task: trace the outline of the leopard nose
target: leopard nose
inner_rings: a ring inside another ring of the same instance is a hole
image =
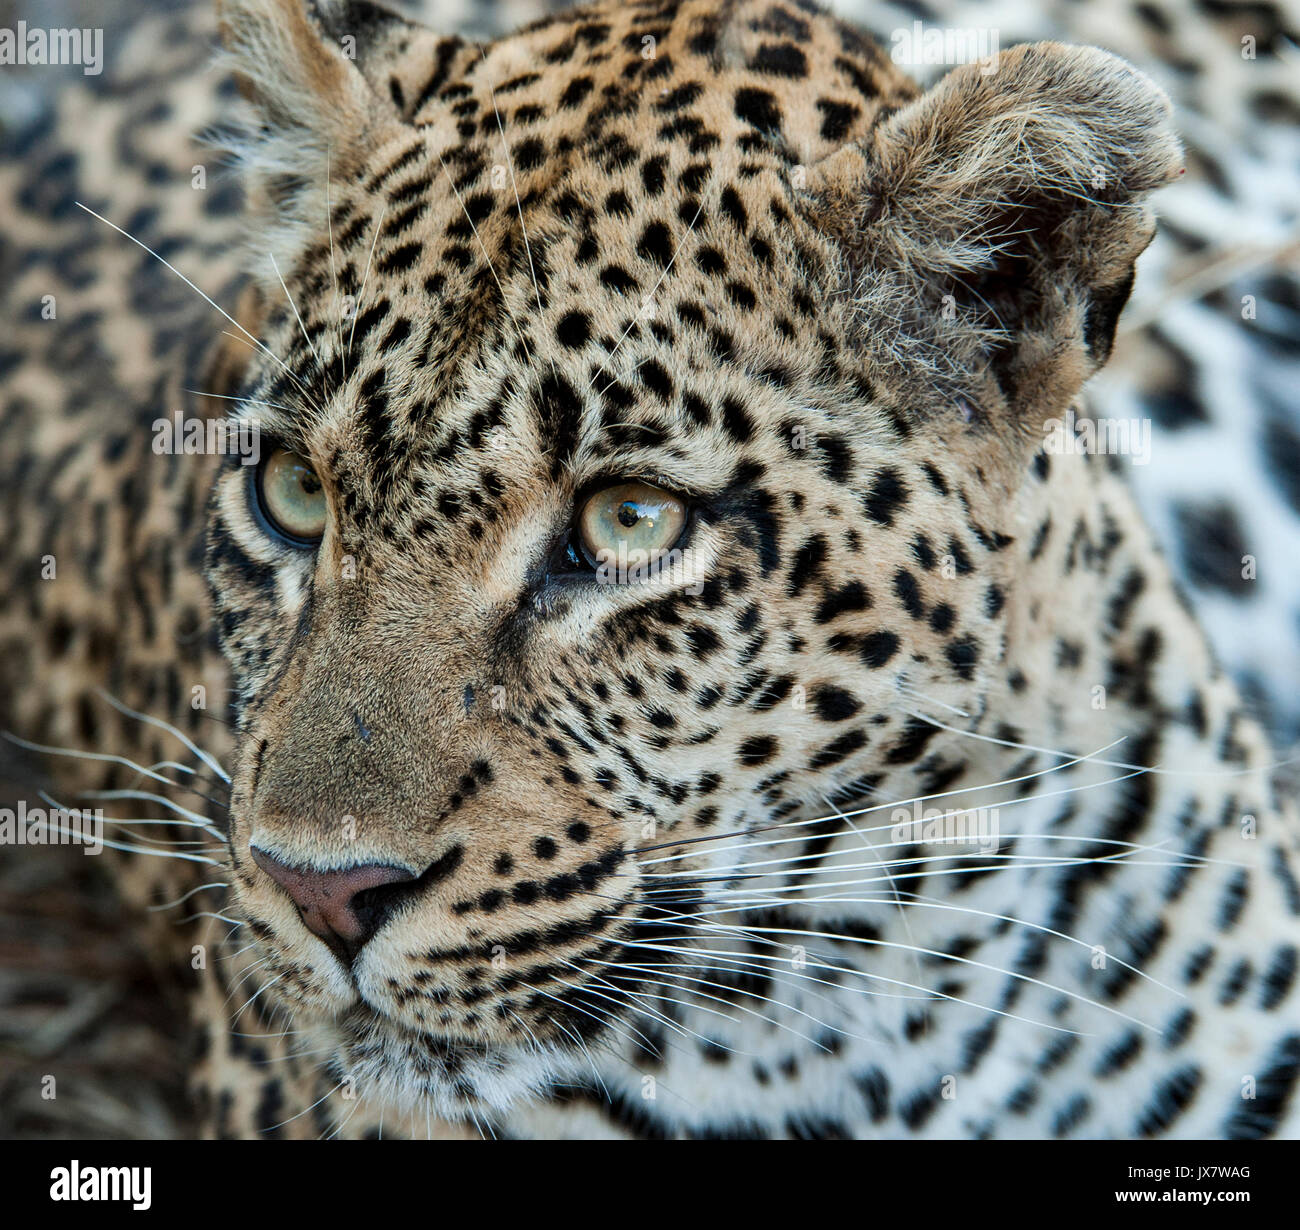
[[[292,867],[251,845],[249,849],[254,862],[284,890],[297,906],[305,926],[331,947],[345,964],[349,964],[386,921],[400,895],[393,889],[418,878],[402,867],[379,864],[360,864],[340,869],[320,870],[309,867]]]

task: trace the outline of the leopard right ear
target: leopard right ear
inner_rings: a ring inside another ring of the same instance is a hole
[[[219,29],[227,54],[224,60],[235,76],[242,94],[255,107],[262,131],[252,135],[262,161],[273,163],[278,170],[305,176],[318,168],[323,172],[327,149],[343,164],[355,155],[374,116],[373,99],[364,77],[339,46],[326,40],[320,27],[309,19],[303,0],[218,0]]]

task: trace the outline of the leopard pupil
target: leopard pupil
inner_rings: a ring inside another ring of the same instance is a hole
[[[635,505],[630,502],[625,502],[620,507],[617,515],[620,523],[626,528],[631,528],[635,526],[640,519],[640,515]]]

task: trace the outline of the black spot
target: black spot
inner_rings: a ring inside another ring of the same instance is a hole
[[[827,592],[815,613],[816,622],[820,624],[830,622],[842,614],[868,609],[871,605],[869,595],[861,582],[855,580],[847,583],[838,589]]]
[[[577,107],[590,93],[593,87],[593,79],[588,76],[581,76],[571,80],[560,97],[559,106],[567,109]]]
[[[1278,1043],[1258,1076],[1255,1099],[1251,1101],[1241,1100],[1225,1122],[1224,1133],[1230,1139],[1259,1139],[1273,1134],[1287,1109],[1300,1074],[1300,1033],[1291,1033]]]
[[[880,524],[888,526],[893,524],[894,513],[908,500],[908,490],[897,471],[891,468],[887,468],[880,471],[874,478],[871,489],[863,498],[863,507],[868,516]]]
[[[1283,945],[1276,950],[1263,974],[1260,995],[1260,1007],[1266,1010],[1271,1010],[1279,1005],[1290,993],[1295,983],[1297,971],[1297,948],[1293,945]]]
[[[673,259],[673,249],[670,234],[666,225],[661,222],[653,222],[646,226],[637,245],[637,252],[640,257],[657,264],[665,270]]]
[[[863,636],[859,649],[859,656],[865,665],[872,668],[878,668],[887,664],[897,651],[900,643],[899,638],[894,633],[882,630]]]
[[[931,627],[936,633],[945,634],[950,631],[955,621],[955,611],[951,605],[944,603],[935,607],[931,612],[929,622]]]
[[[1180,540],[1180,559],[1192,583],[1200,587],[1218,589],[1231,594],[1242,595],[1252,592],[1254,583],[1243,576],[1243,558],[1248,552],[1244,539],[1244,533],[1236,512],[1229,504],[1223,501],[1197,505],[1181,502],[1175,507],[1175,522]]]
[[[747,212],[739,196],[732,187],[729,186],[723,189],[720,199],[720,205],[723,212],[743,234],[747,228]]]
[[[642,165],[641,176],[643,185],[647,193],[651,196],[658,196],[663,190],[665,184],[667,163],[667,156],[660,154],[646,160]]]
[[[817,103],[817,107],[823,116],[821,131],[822,138],[829,141],[842,141],[861,111],[856,105],[821,98]]]
[[[1147,1105],[1140,1115],[1136,1127],[1136,1135],[1150,1137],[1167,1130],[1190,1105],[1203,1080],[1202,1072],[1196,1065],[1188,1064],[1177,1069],[1157,1085]]]
[[[853,729],[839,736],[819,752],[810,763],[810,769],[818,770],[840,762],[867,744],[867,737],[861,729]]]
[[[722,422],[727,433],[740,443],[747,442],[753,435],[753,424],[743,404],[735,397],[729,395],[722,400]]]
[[[789,576],[787,587],[787,596],[797,598],[809,581],[821,571],[827,557],[827,544],[825,538],[820,535],[815,535],[803,543],[796,552]]]
[[[913,619],[922,619],[925,614],[925,607],[921,598],[920,589],[915,577],[908,571],[901,569],[895,572],[893,589],[908,613]]]
[[[911,763],[922,755],[926,747],[939,731],[939,727],[915,718],[909,718],[897,743],[890,750],[887,756],[888,762],[894,764]]]
[[[814,703],[815,711],[822,721],[835,722],[847,720],[860,711],[862,705],[850,692],[835,686],[827,685],[818,689]]]
[[[739,756],[740,762],[748,767],[758,767],[768,762],[775,754],[779,745],[774,737],[765,736],[753,736],[747,739],[740,745]]]
[[[770,91],[749,87],[736,91],[734,112],[738,118],[750,124],[761,131],[773,133],[779,132],[782,120],[781,111],[776,97]]]
[[[791,43],[763,44],[748,65],[752,71],[799,79],[807,76],[808,70],[807,60],[801,49]],[[779,112],[777,118],[779,124]]]
[[[611,265],[604,268],[599,276],[603,285],[621,294],[627,294],[635,291],[639,288],[639,284],[633,276],[620,266]]]
[[[562,317],[556,327],[556,335],[561,344],[570,349],[580,349],[590,338],[590,321],[586,313],[579,311],[570,311]]]
[[[535,840],[533,844],[534,851],[538,858],[545,860],[553,859],[559,850],[557,844],[551,837],[540,837]]]

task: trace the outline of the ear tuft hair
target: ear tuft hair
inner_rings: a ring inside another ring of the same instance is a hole
[[[309,20],[301,0],[218,0],[219,28],[226,51],[225,61],[239,82],[242,94],[258,108],[263,126],[287,144],[296,143],[308,153],[323,152],[328,145],[343,161],[353,154],[364,133],[369,113],[369,92],[363,77],[335,44],[326,42],[319,27]]]
[[[248,108],[228,146],[240,162],[247,191],[254,273],[270,287],[275,283],[265,253],[271,250],[286,273],[300,252],[325,229],[329,179],[339,181],[355,175],[384,143],[408,131],[399,108],[404,73],[428,75],[438,40],[433,32],[366,0],[249,0],[218,0],[219,27],[225,50],[221,60],[237,80]]]
[[[887,343],[886,361],[923,375],[949,402],[965,395],[980,403],[1001,396],[1014,414],[1035,407],[1056,411],[1108,355],[1118,314],[1127,298],[1135,260],[1150,240],[1155,223],[1142,198],[1181,173],[1181,155],[1167,98],[1152,82],[1116,56],[1094,49],[1043,43],[1013,48],[989,64],[963,65],[878,126],[868,149],[845,148],[814,169],[814,189],[823,220],[843,240],[865,320],[891,316],[903,323]]]

